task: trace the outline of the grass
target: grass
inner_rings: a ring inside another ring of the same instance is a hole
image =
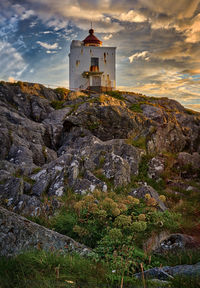
[[[106,272],[101,264],[95,263],[91,260],[83,258],[77,255],[61,255],[58,253],[50,253],[43,251],[38,251],[36,250],[27,252],[12,258],[5,258],[3,256],[0,260],[0,288],[36,288],[69,287],[82,287],[80,288],[89,287],[93,288],[96,287],[107,287],[102,285],[106,282]]]
[[[56,110],[58,110],[64,108],[64,105],[63,107],[65,100],[55,100],[51,102],[50,105]]]
[[[146,137],[145,136],[141,136],[135,140],[132,140],[131,144],[136,147],[139,148],[146,150]]]
[[[121,92],[117,90],[115,91],[109,91],[105,93],[110,96],[119,100],[125,100],[125,98],[123,97]]]
[[[128,108],[132,111],[138,113],[142,113],[143,111],[141,107],[141,104],[139,103],[135,103],[137,104],[133,104]]]
[[[66,99],[70,91],[70,90],[67,89],[62,87],[59,87],[53,90],[57,93],[55,94],[59,94],[61,96],[61,100]]]
[[[200,276],[198,275],[194,276],[190,276],[188,277],[180,276],[176,276],[171,282],[173,286],[170,287],[177,288],[189,288],[187,287],[194,288],[199,288],[200,286]]]
[[[126,271],[127,263],[122,261],[118,254],[114,256],[118,262],[117,270],[113,270],[107,258],[105,262],[94,261],[93,257],[84,258],[76,254],[62,254],[58,252],[49,252],[38,250],[32,250],[13,257],[0,257],[0,288],[63,288],[117,288],[121,287],[125,288],[144,287],[141,282],[141,280],[135,280],[133,277],[125,275]],[[196,288],[200,287],[200,280],[199,276],[187,277],[181,276],[177,276],[169,282],[169,287],[180,288]],[[171,265],[184,264],[196,264],[199,259],[194,252],[191,252],[193,256],[184,254],[182,258],[177,255],[171,255],[172,258],[160,257],[164,259],[159,259],[163,266],[167,264]],[[130,251],[122,250],[121,253],[129,253],[129,261],[136,261],[140,259],[142,252],[141,250]],[[150,281],[145,280],[147,288],[159,287]],[[154,259],[154,263],[157,264],[156,259]],[[182,259],[181,263],[178,259]]]

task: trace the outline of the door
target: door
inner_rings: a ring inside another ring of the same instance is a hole
[[[92,86],[101,86],[101,77],[99,76],[92,76]]]

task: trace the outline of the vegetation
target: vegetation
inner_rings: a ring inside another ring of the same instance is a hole
[[[132,140],[131,143],[133,146],[140,148],[145,150],[146,148],[146,137],[144,136],[140,136],[142,137],[138,137],[136,140]]]
[[[69,288],[74,287],[92,287],[107,287],[105,286],[98,286],[106,282],[106,275],[105,270],[101,264],[97,264],[90,260],[81,257],[77,255],[61,255],[58,253],[48,253],[44,251],[29,251],[12,258],[0,258],[0,288],[40,288],[65,287]]]
[[[64,106],[65,100],[55,100],[50,103],[52,107],[56,110],[64,108]]]
[[[70,90],[67,89],[62,87],[57,87],[59,88],[54,89],[55,93],[60,95],[60,100],[62,100],[66,99],[70,91]]]
[[[139,103],[135,103],[137,104],[133,104],[128,108],[132,111],[138,113],[142,113],[143,111],[141,107],[141,104]]]
[[[119,100],[124,100],[126,99],[122,96],[122,92],[117,90],[115,91],[110,91],[106,92],[106,94]]]
[[[137,280],[132,277],[126,276],[127,272],[126,263],[122,263],[118,257],[118,255],[115,255],[115,259],[118,264],[118,270],[112,270],[111,266],[105,262],[97,262],[90,258],[84,258],[76,254],[68,255],[57,252],[47,252],[39,250],[25,252],[17,256],[8,258],[4,257],[0,258],[0,288],[53,288],[51,287],[59,288],[63,287],[70,288],[115,288],[122,287],[127,288],[138,287],[150,287],[148,288],[158,287],[154,282],[148,281],[141,283],[141,280]],[[176,277],[172,280],[170,282],[168,287],[187,288],[187,287],[196,288],[200,287],[200,280],[198,276],[192,277]],[[178,263],[186,263],[191,264],[195,261],[199,261],[200,257],[200,253],[191,252],[191,255],[184,254],[185,260]],[[170,265],[175,265],[181,258],[181,253],[178,257],[174,255],[169,262],[166,261],[165,256],[161,261],[159,258],[158,263],[172,263]],[[136,252],[123,250],[122,253],[130,252],[129,261],[133,255],[135,260],[140,257],[141,251],[137,250]]]

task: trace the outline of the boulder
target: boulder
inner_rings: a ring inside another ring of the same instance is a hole
[[[84,255],[88,255],[91,251],[90,249],[67,236],[65,236],[32,222],[25,218],[7,210],[1,207],[0,208],[0,256],[13,256],[20,253],[25,250],[36,249],[41,249],[53,251],[63,251],[63,253],[71,253],[75,252]]]
[[[154,246],[154,252],[160,254],[158,253],[163,253],[171,251],[173,252],[173,251],[189,249],[200,247],[200,244],[198,240],[194,237],[189,235],[178,233],[176,234],[172,234],[163,239],[158,243],[157,242],[157,246]]]
[[[158,156],[154,157],[153,157],[148,164],[149,165],[148,170],[148,176],[153,179],[157,179],[156,180],[160,178],[160,177],[164,171],[165,167],[164,166],[165,162],[163,158]]]
[[[156,200],[158,208],[162,211],[165,211],[167,208],[163,202],[163,201],[160,200],[159,195],[151,186],[145,185],[138,188],[133,189],[130,193],[131,196],[141,199],[145,199],[145,195],[148,194],[153,198]]]
[[[174,276],[191,277],[199,277],[200,279],[200,262],[193,265],[179,265],[171,267],[172,266],[165,266],[161,268],[154,268],[144,271],[144,274],[140,273],[134,274],[134,277],[138,279],[140,278],[140,280],[143,276],[147,279],[152,279],[167,280],[169,281],[173,279],[175,277]]]
[[[178,164],[179,164],[181,168],[188,167],[192,167],[190,168],[195,170],[200,169],[200,154],[196,152],[195,152],[191,154],[190,154],[186,152],[180,152],[178,155]]]

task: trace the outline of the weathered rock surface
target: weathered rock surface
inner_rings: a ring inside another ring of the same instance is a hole
[[[154,157],[150,160],[148,170],[148,176],[153,179],[157,179],[156,180],[160,178],[160,177],[164,171],[165,167],[165,162],[163,158],[158,156],[157,156],[155,157]]]
[[[198,248],[200,245],[199,241],[194,237],[189,235],[177,233],[178,234],[172,234],[163,239],[158,243],[157,242],[157,247],[153,247],[155,248],[153,249],[155,253],[164,253],[170,251],[174,251],[187,249]]]
[[[171,267],[172,266],[165,266],[161,268],[154,268],[144,271],[144,274],[145,278],[150,279],[170,280],[174,278],[173,277],[177,275],[181,276],[200,277],[200,262],[194,265],[179,265]],[[142,273],[138,273],[134,275],[137,278],[142,278]]]
[[[163,201],[160,200],[159,195],[151,186],[147,185],[146,186],[142,186],[138,188],[133,189],[130,194],[131,195],[137,198],[145,199],[145,195],[149,194],[150,196],[151,197],[155,199],[159,208],[161,211],[165,211],[167,208],[163,202]]]
[[[190,154],[186,152],[180,152],[178,155],[178,163],[182,168],[186,167],[190,167],[192,169],[200,169],[200,154],[196,152],[195,152],[192,154]]]
[[[1,207],[0,208],[0,256],[12,256],[18,254],[22,251],[35,248],[38,249],[51,250],[57,250],[69,253],[73,252],[77,252],[80,254],[85,255],[90,254],[91,250],[85,246],[76,242],[72,239],[66,236],[60,234],[54,231],[52,231],[28,220],[25,218],[7,210]]]
[[[187,110],[176,101],[165,98],[159,99],[136,94],[123,93],[122,100],[103,94],[89,96],[83,93],[68,93],[61,104],[62,94],[55,90],[46,88],[40,84],[22,83],[11,84],[1,82],[0,87],[0,147],[0,200],[1,204],[25,215],[39,215],[45,208],[42,202],[43,196],[51,197],[55,200],[63,195],[68,188],[73,189],[75,193],[83,194],[98,189],[107,192],[108,184],[112,183],[112,187],[123,186],[131,183],[131,177],[138,174],[139,163],[144,150],[129,144],[141,138],[146,146],[148,152],[152,153],[173,152],[178,152],[181,160],[182,150],[186,151],[195,157],[192,161],[192,165],[198,168],[197,160],[200,150],[200,113],[189,114]],[[165,168],[165,164],[162,156],[155,156],[149,163],[148,175],[155,180],[159,179]],[[154,189],[141,186],[137,191],[137,197],[143,197],[147,193],[157,201],[162,211],[166,209],[165,205],[160,201],[159,196]],[[55,111],[56,104],[60,104],[61,109]]]

